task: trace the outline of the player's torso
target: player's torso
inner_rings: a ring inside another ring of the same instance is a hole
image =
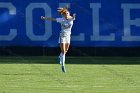
[[[66,33],[70,33],[71,35],[71,29],[73,25],[73,20],[71,19],[66,20],[64,17],[61,23],[61,32]]]

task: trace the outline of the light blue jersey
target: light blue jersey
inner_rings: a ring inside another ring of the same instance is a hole
[[[63,17],[64,18],[56,18],[56,21],[60,23],[61,25],[61,33],[71,34],[71,30],[73,25],[73,20],[75,19],[72,18],[67,20]]]

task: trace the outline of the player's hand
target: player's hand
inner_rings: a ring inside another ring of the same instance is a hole
[[[44,20],[46,18],[43,16],[41,16],[41,19]]]
[[[74,20],[75,20],[76,14],[74,13],[72,17],[73,19]]]
[[[73,17],[76,17],[76,13],[75,14],[74,12]]]

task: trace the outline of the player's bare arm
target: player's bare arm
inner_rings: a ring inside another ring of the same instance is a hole
[[[41,16],[41,19],[44,20],[55,21],[57,20],[54,18],[47,17]]]

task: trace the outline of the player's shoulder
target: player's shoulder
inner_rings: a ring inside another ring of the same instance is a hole
[[[71,15],[69,18],[71,21],[75,20]]]

